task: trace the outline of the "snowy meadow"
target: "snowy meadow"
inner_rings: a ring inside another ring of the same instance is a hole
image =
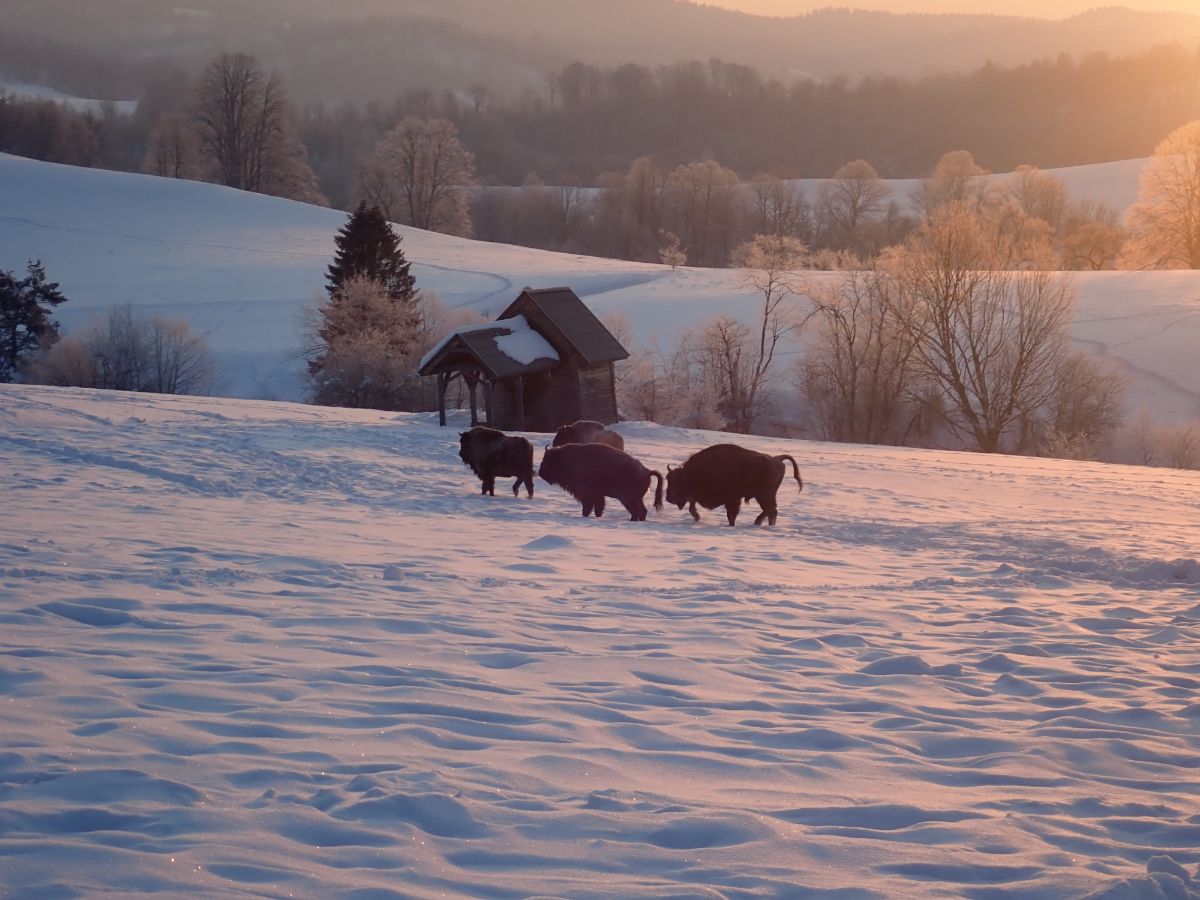
[[[140,314],[160,313],[186,321],[208,339],[220,373],[212,392],[230,397],[303,400],[302,315],[323,290],[325,270],[333,257],[333,236],[347,219],[342,212],[208,184],[55,165],[0,154],[0,245],[5,251],[0,267],[22,269],[27,258],[43,259],[50,279],[60,282],[69,301],[55,311],[67,334],[83,328],[115,306],[129,304]],[[419,287],[449,305],[494,317],[525,287],[571,286],[598,314],[623,313],[632,325],[631,349],[674,346],[680,333],[721,314],[753,322],[762,300],[741,271],[639,264],[474,241],[399,227]],[[1195,363],[1195,347],[1200,344],[1200,274],[1189,272],[1081,272],[1076,278],[1078,309],[1071,333],[1075,347],[1112,360],[1127,380],[1126,407],[1131,421],[1143,408],[1163,424],[1200,418],[1200,368]],[[1056,170],[1074,196],[1103,200],[1121,209],[1134,198],[1141,160]],[[898,196],[908,195],[916,183],[892,182]],[[795,346],[781,360],[786,367],[797,361]]]
[[[1200,702],[1200,473],[1042,460],[746,438],[747,446],[796,456],[807,486],[800,495],[785,481],[776,528],[725,527],[719,509],[696,523],[673,507],[631,524],[619,510],[585,521],[576,502],[538,480],[534,499],[479,496],[479,483],[457,458],[457,432],[427,416],[345,411],[260,401],[139,395],[0,385],[0,809],[0,894],[9,896],[510,897],[1187,897],[1200,892]],[[720,436],[625,422],[627,449],[662,471]]]

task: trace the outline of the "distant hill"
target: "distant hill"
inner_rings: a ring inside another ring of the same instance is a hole
[[[231,45],[251,50],[287,74],[295,96],[304,99],[388,98],[404,88],[461,89],[476,81],[499,93],[536,86],[545,72],[574,59],[599,65],[632,62],[650,65],[714,57],[755,67],[769,75],[784,78],[917,74],[977,68],[988,61],[1006,66],[1067,54],[1131,54],[1165,43],[1200,44],[1200,15],[1142,12],[1119,8],[1101,9],[1060,20],[978,15],[904,15],[848,9],[827,9],[792,18],[766,18],[678,0],[354,0],[330,4],[321,0],[199,0],[173,7],[154,0],[121,0],[85,5],[72,0],[0,0],[0,20],[29,34],[80,44],[90,52],[124,60],[160,59],[188,67]],[[3,71],[5,60],[0,59],[0,77],[43,82],[28,72]],[[86,86],[54,85],[78,92]]]

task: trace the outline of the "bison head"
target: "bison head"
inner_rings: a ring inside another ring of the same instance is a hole
[[[471,432],[460,432],[460,446],[459,455],[464,464],[471,466],[472,464],[473,449],[471,436]]]
[[[689,501],[686,473],[684,467],[674,467],[668,466],[666,492],[666,502],[674,504],[681,510]]]
[[[564,474],[563,469],[563,463],[560,452],[554,448],[547,448],[545,452],[541,463],[538,469],[538,476],[553,486],[559,484]]]

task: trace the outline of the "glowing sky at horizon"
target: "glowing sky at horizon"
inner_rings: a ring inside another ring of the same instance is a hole
[[[1100,6],[1118,5],[1139,10],[1165,10],[1181,12],[1200,13],[1200,0],[835,0],[735,0],[702,0],[708,4],[765,15],[795,15],[830,6],[849,7],[897,12],[940,13],[978,13],[1032,16],[1048,18],[1060,18],[1070,16]]]

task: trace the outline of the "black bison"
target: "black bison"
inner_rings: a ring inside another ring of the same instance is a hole
[[[700,516],[696,509],[697,502],[709,510],[724,505],[730,527],[734,525],[743,500],[755,499],[762,511],[755,520],[756,526],[766,519],[774,526],[777,518],[777,492],[786,473],[785,461],[791,461],[795,478],[802,492],[803,483],[795,460],[789,455],[771,456],[733,444],[720,444],[711,446],[692,455],[679,467],[668,467],[666,499],[680,508],[687,504],[694,519],[699,522]]]
[[[517,476],[513,488],[514,497],[518,494],[520,486],[524,482],[529,497],[533,497],[533,446],[527,439],[517,436],[511,436],[487,426],[476,426],[469,431],[460,433],[460,457],[482,481],[482,493],[494,496],[494,483],[497,476]]]
[[[621,502],[631,515],[631,521],[645,521],[648,509],[643,500],[652,476],[658,479],[654,500],[654,509],[661,509],[663,500],[663,477],[660,472],[649,470],[630,454],[599,443],[581,444],[571,443],[558,447],[547,448],[539,469],[539,476],[550,484],[560,486],[581,502],[583,517],[594,514],[599,518],[604,512],[606,496]]]
[[[565,425],[559,428],[551,446],[558,447],[571,443],[580,444],[600,443],[614,448],[618,450],[624,450],[624,442],[622,436],[599,422],[590,420],[580,420],[571,425]]]

